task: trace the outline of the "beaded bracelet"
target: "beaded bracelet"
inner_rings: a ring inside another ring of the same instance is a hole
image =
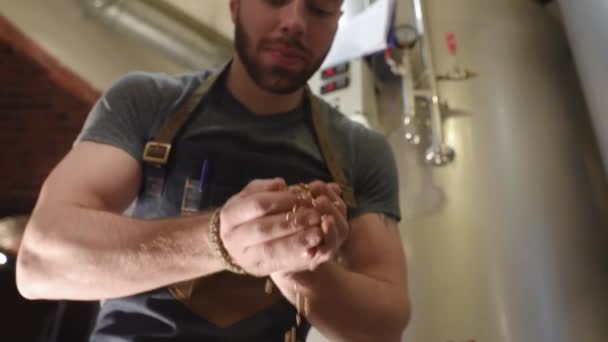
[[[213,253],[221,260],[226,269],[233,273],[240,274],[247,274],[247,272],[233,260],[229,253],[226,249],[221,239],[220,232],[220,216],[221,208],[217,208],[214,212],[210,221],[209,228],[209,238],[212,248]]]

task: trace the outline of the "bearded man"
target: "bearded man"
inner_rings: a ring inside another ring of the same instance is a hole
[[[131,73],[115,83],[94,106],[75,145],[46,180],[26,231],[18,258],[17,279],[21,294],[30,299],[97,300],[103,301],[91,342],[159,341],[304,341],[311,325],[331,341],[398,341],[410,317],[404,255],[397,227],[400,216],[397,172],[393,154],[384,137],[355,123],[310,93],[305,84],[326,57],[338,27],[342,0],[230,0],[230,8],[235,27],[236,54],[219,70],[176,76],[148,73]]]

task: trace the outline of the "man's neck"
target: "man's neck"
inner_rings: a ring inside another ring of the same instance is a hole
[[[259,87],[250,76],[237,55],[235,57],[230,66],[227,77],[226,85],[228,89],[236,99],[244,105],[248,110],[259,115],[266,115],[287,112],[296,108],[301,104],[303,89],[290,94],[280,95],[269,92]]]

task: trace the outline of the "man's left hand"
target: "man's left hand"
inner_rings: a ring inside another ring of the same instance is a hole
[[[314,201],[314,207],[318,211],[322,218],[322,222],[321,227],[324,233],[323,240],[320,246],[310,249],[309,253],[312,257],[310,261],[311,265],[310,269],[313,270],[323,263],[335,259],[338,255],[342,246],[347,239],[349,234],[350,228],[347,218],[347,207],[340,196],[341,192],[339,185],[332,183],[325,183],[320,181],[316,181],[309,184],[309,188]],[[271,275],[273,279],[288,277],[295,273],[290,270],[285,270]]]

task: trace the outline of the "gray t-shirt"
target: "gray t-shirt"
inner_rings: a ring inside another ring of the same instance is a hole
[[[122,149],[141,162],[145,143],[157,134],[168,114],[174,111],[200,83],[207,73],[200,73],[176,76],[154,73],[135,72],[127,75],[115,83],[94,106],[77,141],[90,141],[112,145]],[[349,183],[353,188],[358,204],[357,208],[349,212],[350,219],[368,212],[383,213],[400,221],[397,169],[391,149],[383,136],[353,121],[322,102],[322,108],[329,133],[330,144],[343,169]],[[224,133],[243,137],[252,143],[267,146],[288,146],[297,149],[316,161],[323,161],[308,119],[305,105],[293,111],[261,116],[251,112],[227,90],[221,77],[203,101],[182,133],[183,137],[214,135]]]

